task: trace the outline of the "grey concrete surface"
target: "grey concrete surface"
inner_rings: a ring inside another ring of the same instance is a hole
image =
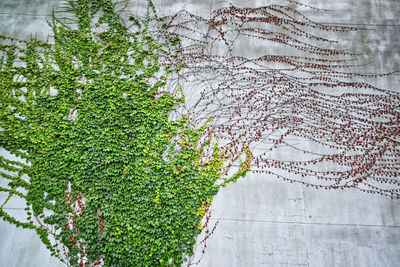
[[[400,266],[400,202],[354,190],[336,191],[316,190],[297,184],[291,184],[266,175],[250,174],[236,183],[230,184],[219,192],[212,205],[212,221],[220,222],[207,243],[206,252],[203,257],[198,247],[193,261],[201,260],[198,266],[317,266]],[[334,1],[302,0],[302,3],[326,9],[326,12],[319,13],[304,6],[291,4],[315,21],[331,24],[357,25],[367,29],[350,36],[341,36],[341,41],[353,50],[364,54],[360,59],[365,63],[371,63],[359,68],[365,72],[388,72],[400,69],[400,0],[340,0]],[[10,35],[20,38],[28,38],[32,33],[44,39],[50,32],[45,20],[49,16],[53,8],[59,7],[61,1],[51,0],[0,0],[0,34]],[[0,267],[23,267],[64,266],[52,257],[33,231],[17,229],[4,221],[0,221]],[[165,15],[184,8],[198,14],[207,15],[210,9],[228,5],[229,1],[203,0],[152,0]],[[400,91],[400,74],[371,81],[383,88]],[[236,5],[252,7],[275,3],[289,3],[284,1],[252,0],[237,0],[231,2]],[[129,12],[137,13],[145,7],[146,0],[131,0],[129,4]],[[18,217],[25,217],[20,203],[14,202],[7,206],[8,211]],[[4,199],[4,195],[0,195],[0,200]]]

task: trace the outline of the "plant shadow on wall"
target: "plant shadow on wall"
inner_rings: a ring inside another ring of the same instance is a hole
[[[210,18],[203,18],[185,11],[163,18],[158,17],[151,1],[144,19],[123,16],[125,11],[117,9],[120,5],[108,0],[71,0],[66,2],[65,12],[74,19],[63,19],[53,16],[50,22],[54,39],[51,43],[33,39],[26,41],[1,36],[1,146],[19,159],[13,160],[1,156],[1,176],[8,184],[0,188],[8,197],[1,205],[0,214],[3,219],[18,226],[35,230],[53,254],[70,266],[178,266],[191,258],[197,237],[204,228],[206,240],[209,235],[209,207],[213,197],[226,183],[235,181],[250,171],[270,174],[291,182],[297,182],[320,189],[340,189],[351,188],[399,199],[399,175],[400,95],[396,92],[380,89],[361,80],[385,75],[350,73],[353,54],[344,50],[330,48],[337,43],[312,33],[346,33],[358,29],[339,26],[328,26],[313,22],[291,7],[274,5],[257,8],[239,8],[231,6],[213,11]],[[241,37],[287,47],[290,54],[299,56],[270,54],[255,58],[234,54]],[[27,220],[20,221],[6,213],[6,204],[16,198],[26,199]],[[186,94],[199,88],[196,100],[184,98]],[[297,153],[304,155],[304,161],[294,160],[286,156]]]

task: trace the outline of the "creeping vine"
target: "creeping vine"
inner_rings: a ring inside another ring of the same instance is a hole
[[[222,153],[216,140],[199,138],[208,126],[204,123],[195,127],[190,126],[186,114],[172,115],[185,99],[181,87],[165,89],[166,81],[170,73],[179,71],[174,65],[159,67],[159,54],[169,55],[177,41],[167,35],[157,39],[148,33],[153,21],[159,21],[150,5],[145,19],[141,20],[131,17],[125,22],[117,12],[117,4],[107,0],[69,0],[64,11],[75,17],[72,22],[59,19],[54,15],[49,23],[52,29],[54,42],[46,42],[35,39],[23,41],[2,36],[0,73],[1,103],[1,146],[18,158],[14,160],[1,156],[2,177],[9,182],[0,189],[9,196],[1,206],[1,218],[22,227],[35,229],[53,254],[71,266],[178,266],[193,253],[196,237],[203,228],[202,219],[212,198],[217,192],[222,175],[221,168],[227,158]],[[13,196],[26,199],[27,221],[19,221],[5,212],[4,207]],[[245,164],[237,172],[236,176],[243,176],[248,168]]]
[[[0,59],[0,144],[11,156],[0,156],[1,192],[7,196],[0,206],[0,218],[18,226],[35,230],[52,253],[69,266],[179,266],[192,255],[195,244],[203,244],[215,228],[209,222],[211,201],[221,186],[235,181],[250,171],[275,176],[280,179],[320,189],[356,189],[393,198],[400,198],[399,124],[400,120],[400,95],[397,91],[384,90],[364,81],[389,74],[363,74],[352,71],[357,54],[336,46],[338,42],[322,37],[330,33],[347,34],[358,29],[353,27],[324,25],[308,19],[293,7],[275,5],[253,8],[226,7],[212,11],[207,19],[183,10],[169,17],[157,17],[155,6],[150,0],[146,15],[143,19],[127,15],[118,3],[108,0],[67,0],[63,12],[69,14],[65,20],[54,14],[49,22],[53,34],[49,41],[34,39],[27,41],[1,36]],[[238,52],[242,42],[284,47],[289,54],[269,52],[253,57]],[[6,212],[7,204],[17,198],[26,200],[27,220],[20,221]],[[204,240],[195,240],[203,229],[206,233]],[[296,1],[286,0],[300,6]]]

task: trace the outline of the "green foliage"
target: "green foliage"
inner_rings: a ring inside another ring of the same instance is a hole
[[[0,137],[1,146],[26,162],[0,158],[1,176],[9,183],[0,190],[9,193],[6,202],[1,204],[0,215],[3,219],[22,227],[36,229],[42,240],[55,255],[75,266],[87,260],[91,265],[102,258],[106,266],[180,266],[186,254],[191,256],[195,238],[200,232],[199,225],[204,214],[203,206],[216,194],[219,187],[215,182],[220,178],[224,160],[216,142],[201,142],[200,137],[207,125],[192,129],[185,116],[174,120],[169,119],[170,111],[183,99],[162,90],[170,71],[172,67],[160,68],[158,55],[164,46],[175,46],[179,40],[166,38],[163,43],[148,34],[148,26],[152,18],[150,8],[144,23],[131,17],[129,26],[119,17],[114,3],[108,0],[69,0],[65,10],[75,16],[75,23],[67,23],[54,15],[50,23],[54,34],[52,43],[34,39],[24,42],[2,36],[0,71],[1,104]],[[28,222],[19,222],[2,209],[13,194],[27,200]],[[205,146],[214,151],[207,161],[203,160]],[[244,175],[248,167],[245,163],[233,179]],[[62,246],[67,256],[63,256]]]

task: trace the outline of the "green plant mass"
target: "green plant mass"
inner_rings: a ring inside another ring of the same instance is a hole
[[[159,67],[159,53],[167,53],[177,44],[174,38],[156,38],[149,33],[148,25],[158,17],[153,13],[151,3],[145,20],[141,21],[132,18],[124,23],[116,9],[116,4],[108,0],[69,0],[65,10],[73,20],[61,19],[54,15],[49,23],[53,31],[52,40],[47,42],[35,39],[22,41],[2,36],[0,72],[1,104],[0,145],[19,159],[13,160],[1,156],[2,179],[7,181],[0,189],[8,194],[8,198],[1,204],[0,217],[21,227],[35,229],[53,254],[69,265],[76,266],[103,264],[107,266],[179,266],[192,252],[196,237],[202,229],[201,223],[206,207],[218,190],[217,180],[222,176],[222,167],[226,159],[215,140],[203,138],[208,125],[190,126],[186,115],[171,117],[171,112],[184,100],[182,92],[164,89],[169,73],[180,71],[174,66]],[[28,220],[20,221],[6,213],[3,208],[14,196],[26,199]],[[236,174],[227,181],[243,176],[248,168],[247,159]],[[205,150],[212,151],[207,158],[203,155]]]

